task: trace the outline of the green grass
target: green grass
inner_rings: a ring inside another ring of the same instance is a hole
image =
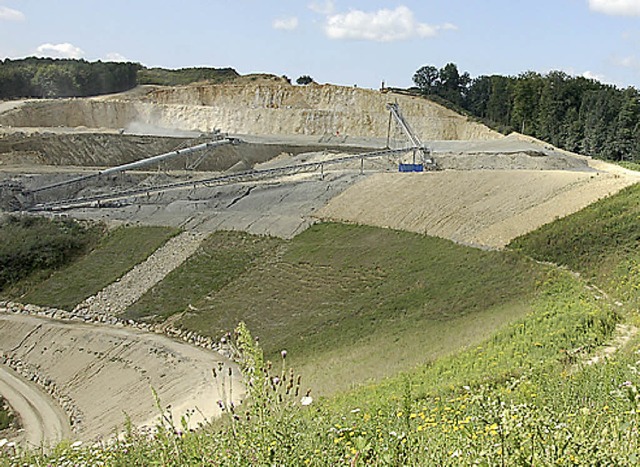
[[[132,319],[160,321],[188,309],[189,305],[196,303],[209,295],[214,294],[235,280],[250,268],[257,259],[264,259],[268,252],[278,247],[283,242],[273,238],[252,236],[247,234],[235,232],[215,232],[206,239],[196,253],[186,260],[184,264],[169,274],[164,281],[152,288],[135,303],[126,310],[125,316]]]
[[[138,84],[148,84],[170,86],[190,84],[196,82],[208,82],[218,84],[232,81],[240,76],[236,71],[230,68],[203,68],[164,69],[162,68],[144,68],[138,71]]]
[[[603,199],[572,215],[544,226],[534,232],[514,240],[509,246],[513,249],[541,261],[547,261],[565,266],[574,271],[578,272],[610,293],[614,293],[637,309],[640,300],[640,183],[624,189],[617,195]]]
[[[622,161],[621,161],[617,164],[625,168],[636,171],[640,171],[640,162]]]
[[[182,327],[217,337],[234,328],[241,319],[263,343],[267,358],[274,358],[283,348],[289,351],[292,361],[315,389],[327,393],[349,388],[353,384],[383,377],[481,341],[506,323],[527,313],[536,282],[545,276],[545,268],[516,254],[482,251],[415,234],[369,227],[360,227],[321,223],[288,242],[233,233],[213,234],[197,255],[176,270],[127,311],[129,317],[158,316],[167,317],[173,313],[187,311],[179,322]]]
[[[71,309],[76,305],[116,280],[146,258],[171,237],[177,233],[177,229],[161,227],[118,227],[107,234],[90,253],[79,259],[67,267],[57,271],[46,280],[40,283],[20,298],[23,302],[66,309]]]

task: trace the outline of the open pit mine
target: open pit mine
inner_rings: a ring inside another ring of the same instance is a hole
[[[122,428],[125,413],[135,426],[151,426],[157,414],[150,387],[177,418],[190,413],[193,425],[219,414],[220,384],[211,377],[211,368],[219,363],[234,370],[234,400],[242,400],[242,381],[225,345],[166,326],[156,327],[123,320],[118,314],[195,251],[200,241],[215,230],[240,230],[255,234],[292,238],[312,224],[326,220],[372,225],[433,235],[480,248],[501,248],[514,238],[639,181],[637,175],[615,166],[567,152],[520,134],[503,135],[428,100],[400,93],[325,85],[292,86],[285,83],[258,83],[242,85],[143,86],[122,94],[87,98],[0,102],[0,210],[99,220],[111,225],[130,224],[177,226],[184,231],[136,268],[74,310],[58,310],[13,303],[0,303],[0,393],[20,413],[25,431],[21,439],[32,446],[51,445],[63,438],[90,441],[108,438]],[[402,165],[416,170],[398,171]]]

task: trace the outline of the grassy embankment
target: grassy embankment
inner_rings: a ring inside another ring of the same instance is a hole
[[[108,232],[99,224],[89,225],[70,220],[48,220],[41,218],[26,217],[22,218],[10,218],[0,226],[0,259],[2,266],[1,298],[18,300],[23,302],[69,309],[114,281],[145,259],[172,236],[178,233],[176,229],[157,227],[120,227]]]
[[[544,268],[531,261],[510,253],[487,252],[459,246],[447,241],[404,232],[336,224],[324,224],[313,227],[289,242],[234,233],[214,233],[197,254],[150,291],[127,311],[128,316],[138,318],[164,310],[164,315],[187,310],[179,322],[183,327],[219,337],[243,320],[255,336],[259,337],[268,358],[275,358],[283,348],[288,350],[291,364],[300,370],[308,384],[323,394],[349,388],[353,384],[390,375],[481,341],[507,322],[527,314],[537,281],[545,276]]]
[[[45,279],[57,269],[61,268],[86,254],[97,244],[103,232],[103,226],[82,224],[66,219],[50,219],[27,216],[7,216],[0,223],[0,297],[19,296],[31,287]]]

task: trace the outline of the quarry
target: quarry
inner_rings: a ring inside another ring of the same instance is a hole
[[[126,93],[90,98],[25,100],[0,103],[0,208],[4,213],[21,212],[103,221],[109,225],[161,225],[181,228],[181,233],[117,281],[71,310],[56,310],[11,303],[0,305],[0,393],[20,412],[25,430],[20,439],[32,446],[50,445],[65,437],[89,442],[110,437],[123,423],[124,412],[136,426],[151,426],[158,413],[149,389],[154,388],[163,405],[171,405],[176,420],[189,413],[191,427],[220,413],[218,401],[226,398],[225,390],[211,375],[211,367],[233,368],[233,401],[241,401],[243,392],[238,370],[223,345],[164,326],[143,326],[121,318],[122,311],[189,257],[212,231],[228,230],[291,239],[318,222],[330,221],[408,231],[438,237],[485,250],[501,249],[513,239],[640,181],[639,173],[563,150],[521,134],[503,135],[431,101],[401,93],[328,85],[293,86],[283,83],[250,83],[239,85],[142,86]],[[399,173],[398,164],[415,162],[415,148],[389,114],[388,103],[396,103],[438,168],[414,173]],[[109,170],[162,154],[175,154],[154,164],[120,170]],[[203,150],[179,153],[199,145]],[[25,400],[40,401],[30,408]]]

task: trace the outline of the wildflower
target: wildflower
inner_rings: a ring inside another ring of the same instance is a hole
[[[312,397],[307,395],[301,398],[301,405],[306,406],[311,405],[313,401]]]
[[[285,359],[286,359],[287,353],[287,351],[286,350],[282,350],[281,353],[282,358]]]
[[[5,438],[4,438],[0,440],[0,448],[1,448],[7,444],[8,442],[9,441]]]
[[[79,440],[71,444],[71,447],[74,449],[78,448],[83,444],[81,440],[80,442]]]

